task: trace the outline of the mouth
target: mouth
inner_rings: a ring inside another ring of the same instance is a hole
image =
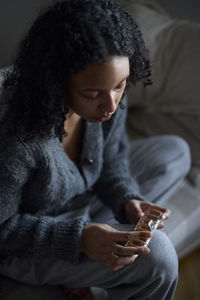
[[[104,117],[97,118],[97,121],[103,122],[107,121],[112,117],[113,113],[111,114],[106,115],[108,116],[102,116]]]

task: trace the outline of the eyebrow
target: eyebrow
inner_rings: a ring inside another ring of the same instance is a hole
[[[79,91],[103,91],[103,89],[93,88],[88,88],[84,89],[80,89]],[[117,86],[125,80],[131,75],[129,74],[125,76],[116,86]]]

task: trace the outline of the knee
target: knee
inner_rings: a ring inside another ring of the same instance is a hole
[[[182,170],[185,176],[188,173],[191,167],[191,155],[190,148],[188,144],[183,138],[178,136],[172,135],[173,136],[169,136],[170,142],[175,151],[179,154],[179,157],[180,165],[183,166],[183,170]]]
[[[178,274],[178,261],[176,253],[174,248],[165,233],[157,230],[154,235],[149,245],[150,250],[151,250],[149,254],[139,256],[134,263],[128,265],[117,273],[122,275],[121,278],[123,278],[121,282],[126,283],[131,283],[135,287],[137,287],[137,291],[141,291],[144,295],[141,299],[146,299],[148,294],[148,299],[170,299],[165,295],[171,295],[174,293],[177,282]],[[149,297],[150,293],[153,296]]]
[[[159,147],[164,150],[160,152],[162,153],[166,153],[166,158],[167,162],[171,162],[171,164],[167,164],[170,169],[173,164],[177,172],[180,172],[182,177],[185,177],[189,171],[191,167],[191,157],[190,148],[188,144],[182,137],[174,135],[165,135],[157,137],[159,138],[160,145],[159,143]]]
[[[157,229],[149,245],[151,252],[145,256],[144,260],[145,264],[145,268],[147,268],[148,276],[149,274],[149,279],[156,280],[163,285],[171,285],[177,281],[178,273],[178,261],[176,253],[174,248],[170,241],[165,233]]]

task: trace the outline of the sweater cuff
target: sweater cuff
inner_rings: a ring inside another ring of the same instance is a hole
[[[71,219],[66,221],[66,223],[62,221],[63,222],[58,222],[55,227],[54,235],[54,239],[53,250],[54,255],[59,258],[71,262],[69,263],[75,264],[79,263],[80,255],[80,246],[83,227],[87,224],[86,220],[82,217],[76,217],[78,218]]]

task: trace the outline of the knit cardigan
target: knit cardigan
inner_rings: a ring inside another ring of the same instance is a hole
[[[96,195],[107,205],[112,209],[118,222],[125,222],[123,211],[123,205],[132,198],[142,199],[136,183],[130,175],[128,159],[128,142],[125,130],[125,124],[126,110],[119,108],[108,122],[96,123],[85,122],[85,129],[79,167],[66,154],[57,136],[46,138],[36,138],[30,141],[24,140],[20,135],[10,138],[1,137],[0,142],[0,255],[21,256],[31,258],[47,256],[62,259],[74,264],[79,263],[80,253],[80,245],[82,229],[87,224],[87,220],[81,216],[60,221],[54,217],[70,210],[70,203],[79,197],[81,202],[86,197]]]

